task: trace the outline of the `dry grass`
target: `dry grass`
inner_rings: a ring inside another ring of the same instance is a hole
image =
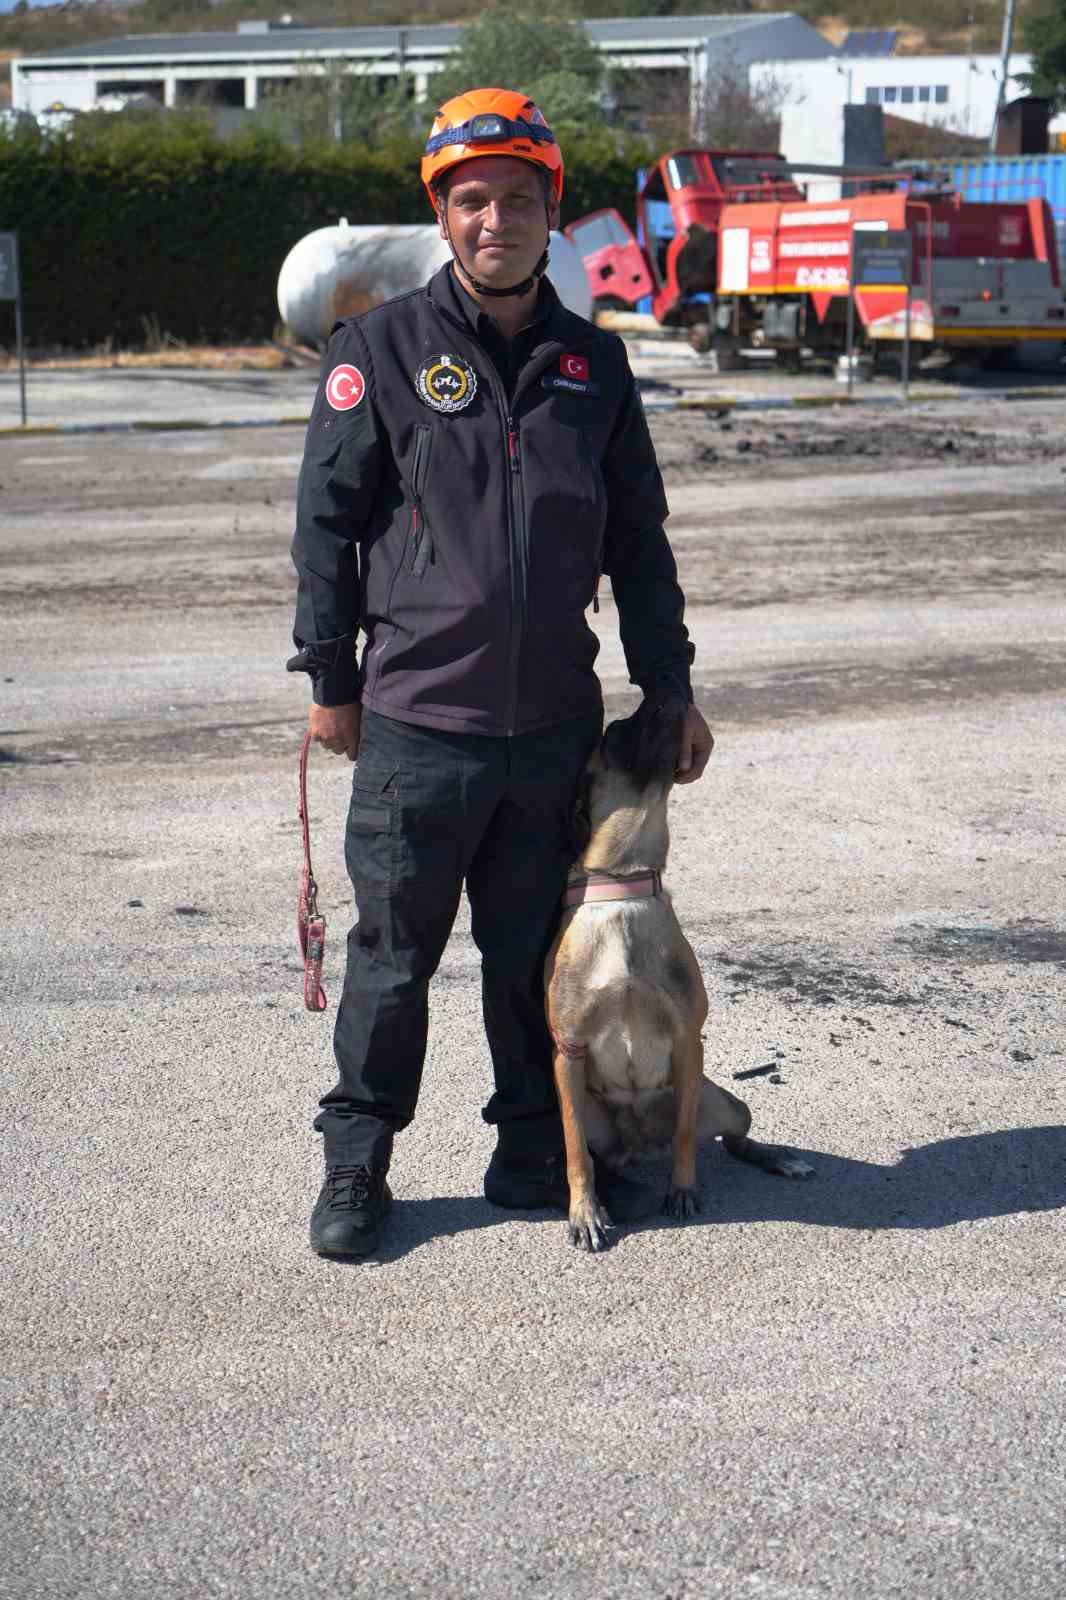
[[[923,0],[921,24],[916,23],[903,13],[908,9],[895,0],[864,0],[840,12],[821,14],[806,8],[803,0],[798,0],[798,9],[835,46],[840,46],[851,29],[877,27],[897,30],[896,57],[916,54],[967,53],[972,45],[980,52],[998,49],[1003,9],[997,0],[970,0],[963,6],[956,0]],[[1016,48],[1020,48],[1022,18],[1037,0],[1020,0],[1015,32]],[[972,33],[969,21],[970,10],[974,13]]]
[[[27,365],[36,370],[62,369],[101,370],[120,368],[154,368],[249,371],[271,371],[317,363],[319,358],[312,352],[298,346],[290,350],[276,345],[211,346],[170,348],[156,351],[130,351],[85,353],[58,350],[28,355]],[[0,370],[17,366],[17,358],[13,350],[2,350],[0,354]]]

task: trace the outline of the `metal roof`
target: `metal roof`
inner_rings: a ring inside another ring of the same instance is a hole
[[[598,43],[619,43],[631,41],[647,45],[661,40],[674,42],[679,39],[699,39],[757,28],[793,18],[796,14],[789,12],[752,14],[714,14],[586,20],[583,25],[592,39]]]
[[[458,31],[456,25],[420,28],[341,28],[319,29],[275,28],[268,31],[137,34],[77,45],[22,58],[20,65],[33,60],[81,60],[154,57],[165,60],[188,55],[199,57],[217,55],[255,57],[354,50],[380,51],[398,48],[402,32],[406,50],[436,50],[453,45]]]
[[[179,57],[238,56],[244,58],[352,52],[399,52],[402,34],[404,49],[407,54],[434,53],[455,46],[462,28],[459,24],[421,27],[331,28],[276,27],[222,32],[140,34],[76,45],[21,58],[20,66],[59,61],[81,61],[131,59],[173,60]],[[649,48],[661,42],[666,47],[699,43],[707,39],[760,28],[796,17],[794,12],[748,15],[724,14],[598,19],[582,23],[592,40],[601,46]]]

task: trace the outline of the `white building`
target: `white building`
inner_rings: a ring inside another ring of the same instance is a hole
[[[12,107],[38,114],[59,102],[72,109],[90,109],[112,96],[150,95],[169,107],[207,93],[228,106],[255,108],[264,84],[281,82],[339,61],[376,76],[410,75],[416,99],[426,98],[430,76],[458,46],[459,26],[306,29],[263,22],[240,23],[236,33],[165,34],[130,36],[23,57],[12,62]],[[835,55],[832,45],[800,17],[787,13],[607,19],[583,23],[588,35],[613,66],[650,71],[688,71],[694,94],[713,63],[727,58],[740,64],[769,59],[793,63]]]
[[[789,160],[836,164],[843,158],[843,109],[846,104],[879,104],[888,114],[941,127],[976,138],[988,139],[995,116],[1001,73],[1001,58],[997,55],[901,55],[854,56],[842,54],[831,60],[800,62],[784,59],[751,66],[749,77],[771,83],[783,93],[781,145]],[[1029,54],[1011,54],[1004,104],[1025,93],[1017,78],[1032,69]],[[1053,120],[1052,128],[1066,127],[1066,116]]]

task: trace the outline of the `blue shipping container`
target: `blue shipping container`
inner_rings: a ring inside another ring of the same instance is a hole
[[[949,168],[951,180],[965,199],[977,201],[1007,201],[1032,198],[1046,198],[1053,214],[1061,263],[1066,263],[1066,153],[1012,157],[992,157],[952,164]]]

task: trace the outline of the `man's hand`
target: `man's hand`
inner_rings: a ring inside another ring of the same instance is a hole
[[[681,748],[674,781],[682,784],[695,782],[702,776],[714,746],[714,738],[704,718],[695,705],[691,704],[688,708],[683,726]]]
[[[308,726],[312,740],[334,754],[345,755],[353,762],[357,759],[361,727],[361,705],[357,703],[341,706],[327,707],[311,704]]]

